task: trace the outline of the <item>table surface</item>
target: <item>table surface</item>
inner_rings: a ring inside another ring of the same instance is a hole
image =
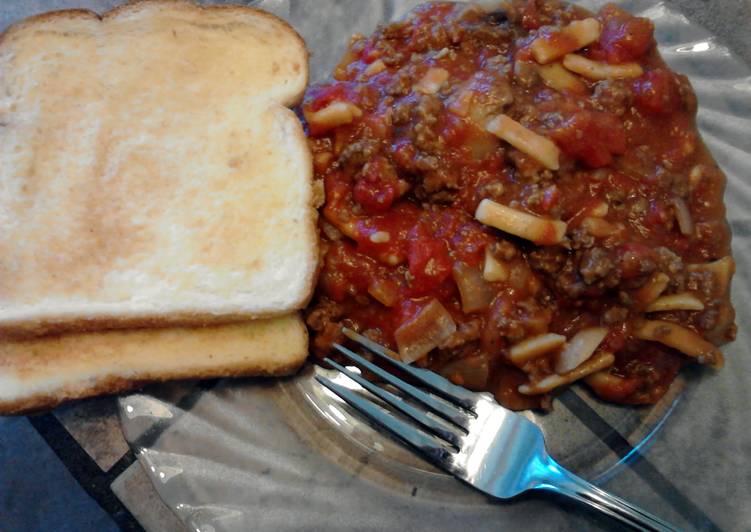
[[[98,398],[64,406],[48,413],[31,417],[0,418],[0,532],[56,530],[61,532],[94,530],[98,531],[139,530],[171,532],[185,530],[181,522],[160,500],[145,473],[124,440],[120,429],[115,398]],[[711,31],[720,43],[726,45],[751,65],[751,0],[723,0],[723,10],[712,9],[713,0],[675,0],[670,3],[677,6],[691,19]],[[32,3],[37,11],[60,7],[61,0],[4,0],[0,5],[0,29],[13,21],[14,7],[23,3],[27,11]]]

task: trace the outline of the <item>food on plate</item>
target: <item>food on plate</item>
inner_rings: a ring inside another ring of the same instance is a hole
[[[307,357],[307,332],[298,313],[312,294],[319,256],[311,158],[301,123],[289,108],[301,99],[308,79],[308,52],[296,31],[275,16],[249,7],[201,7],[190,1],[147,0],[128,4],[100,16],[88,11],[61,11],[37,16],[14,25],[0,37],[0,300],[0,415],[51,407],[65,400],[126,390],[151,381],[245,375],[287,375],[297,370]]]
[[[581,379],[601,398],[620,403],[640,404],[657,402],[686,362],[722,366],[723,356],[718,346],[734,338],[736,328],[728,291],[734,268],[723,202],[724,176],[702,143],[695,125],[696,99],[687,78],[668,69],[656,50],[652,23],[609,4],[596,14],[552,0],[515,0],[494,11],[467,4],[430,3],[419,6],[403,20],[379,28],[371,37],[354,36],[332,79],[309,89],[301,109],[309,136],[316,178],[325,184],[325,202],[319,222],[324,255],[321,276],[307,319],[315,354],[329,354],[332,342],[343,342],[343,324],[397,351],[404,361],[435,370],[461,386],[492,392],[503,405],[516,409],[548,406],[553,391]]]
[[[239,376],[286,375],[294,373],[308,357],[308,332],[297,313],[281,317],[203,327],[123,330],[77,333],[0,342],[0,414],[15,414],[52,407],[71,399],[132,389],[147,382],[189,378],[205,378]]]
[[[308,79],[306,44],[289,25],[271,14],[247,7],[201,7],[192,2],[149,0],[124,5],[101,16],[89,11],[52,12],[22,21],[5,31],[0,42],[0,299],[0,334],[14,336],[120,327],[213,323],[285,314],[304,306],[312,293],[318,255],[309,152],[302,127],[289,107],[300,101]]]

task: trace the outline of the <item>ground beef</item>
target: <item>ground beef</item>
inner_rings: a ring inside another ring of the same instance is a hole
[[[671,188],[672,193],[677,196],[683,198],[687,197],[689,192],[689,183],[688,176],[684,173],[674,173],[673,176]]]
[[[568,251],[556,248],[543,248],[531,251],[528,256],[530,266],[537,271],[545,274],[550,287],[560,294],[572,299],[592,298],[601,296],[618,285],[621,279],[621,272],[609,250],[601,247],[594,247],[578,251]]]
[[[473,29],[472,30],[472,37],[483,41],[492,43],[501,46],[509,41],[511,33],[507,28],[498,25],[488,26],[484,25]]]
[[[508,15],[507,11],[503,9],[499,9],[490,12],[486,14],[485,19],[493,26],[502,26],[507,27],[508,19]]]
[[[524,339],[526,335],[525,330],[521,321],[512,317],[508,317],[504,316],[499,320],[498,325],[503,332],[503,336],[512,344],[517,343]]]
[[[609,188],[605,193],[605,197],[610,208],[612,208],[617,211],[621,210],[625,208],[625,200],[626,196],[623,190],[616,188]]]
[[[383,61],[384,64],[390,67],[394,67],[400,65],[405,59],[405,54],[397,50],[399,43],[397,40],[383,40],[378,43],[377,48],[381,53],[379,58]]]
[[[478,196],[482,198],[487,198],[496,200],[501,199],[505,189],[504,185],[501,181],[495,180],[478,186]]]
[[[422,153],[417,153],[414,159],[414,168],[420,171],[435,171],[439,169],[440,163],[439,159],[435,156]]]
[[[621,258],[621,264],[623,269],[630,271],[638,272],[639,276],[644,278],[645,281],[647,275],[653,272],[657,269],[657,264],[652,260],[632,251],[625,251]]]
[[[317,332],[314,336],[312,344],[313,354],[320,358],[330,355],[332,351],[334,343],[344,343],[346,337],[343,334],[341,324],[333,322],[326,323],[326,324],[322,330]]]
[[[628,309],[620,306],[614,306],[605,311],[602,315],[602,323],[605,325],[611,325],[623,322],[628,318]]]
[[[339,164],[343,167],[353,167],[357,168],[362,166],[374,157],[378,153],[379,147],[379,143],[374,139],[363,138],[348,145],[344,148],[339,156]]]
[[[336,321],[342,317],[343,311],[342,306],[327,297],[322,297],[317,304],[308,314],[306,318],[306,322],[311,329],[315,331],[323,331],[329,323]]]
[[[534,62],[526,61],[515,61],[513,71],[515,81],[520,85],[524,87],[531,87],[538,81],[539,76],[536,64]]]
[[[415,103],[413,98],[400,98],[392,107],[391,119],[393,124],[397,126],[409,123]]]
[[[502,71],[506,68],[506,58],[502,56],[495,56],[487,60],[490,63],[494,63],[492,75],[485,73],[481,75],[477,74],[467,82],[463,83],[460,90],[470,90],[475,93],[471,112],[473,116],[485,117],[499,114],[514,101],[513,89]]]
[[[531,0],[524,3],[505,3],[508,19],[513,22],[515,26],[522,26],[526,24],[530,24],[530,12],[535,15],[534,27],[551,25],[555,25],[559,22],[564,24],[568,19],[564,11],[561,10],[561,5],[558,1],[544,0]],[[521,4],[524,8],[520,9]]]
[[[576,273],[570,260],[552,281],[556,290],[560,293],[572,299],[579,299],[583,297],[588,288],[586,285]]]
[[[659,247],[654,250],[654,253],[659,270],[668,274],[669,276],[677,274],[683,271],[684,267],[682,259],[676,253],[665,247]]]
[[[458,189],[458,176],[439,167],[437,170],[428,172],[424,174],[422,182],[416,191],[419,196],[430,197],[433,201],[437,200],[436,193],[445,192],[449,193],[441,195],[453,200],[454,196],[449,191]]]
[[[526,195],[524,203],[529,207],[533,208],[540,205],[543,201],[545,197],[546,190],[538,185],[534,184],[529,187],[529,191]]]
[[[407,21],[396,21],[398,22],[393,22],[387,25],[379,26],[378,31],[387,39],[401,39],[408,38],[411,33],[411,23]]]
[[[687,277],[686,286],[690,291],[699,293],[704,295],[705,299],[710,297],[717,292],[716,286],[717,282],[716,276],[711,271],[696,271],[688,273]]]
[[[592,248],[595,243],[595,237],[589,233],[586,229],[580,227],[575,229],[572,233],[570,238],[571,242],[571,247],[575,250]]]
[[[609,252],[600,246],[582,251],[579,263],[579,271],[585,283],[591,285],[598,281],[602,280],[611,275],[614,271],[616,267],[615,263]]]
[[[415,28],[412,34],[412,48],[417,52],[424,52],[432,49],[439,50],[452,44],[452,38],[455,38],[458,42],[460,29],[453,27],[454,23],[450,23],[446,26],[432,26],[422,25]]]
[[[483,345],[486,352],[496,352],[503,347],[517,343],[527,337],[535,335],[545,331],[549,325],[553,313],[546,305],[547,299],[542,297],[539,301],[531,298],[517,302],[515,307],[511,308],[499,298],[494,303],[488,315],[488,320],[482,334]]]
[[[607,111],[621,117],[631,107],[633,99],[633,92],[631,83],[627,80],[604,80],[596,83],[594,88],[593,101],[596,108],[603,111]]]
[[[520,151],[513,148],[508,148],[506,152],[508,157],[514,165],[515,169],[515,173],[523,182],[536,183],[550,175],[548,170],[544,169],[541,164],[534,159]]]
[[[528,256],[529,264],[533,269],[551,276],[555,275],[563,268],[566,263],[567,258],[565,250],[552,247],[544,247],[532,250]]]
[[[519,250],[510,242],[506,240],[500,240],[490,244],[489,249],[490,253],[496,258],[503,261],[510,261],[516,257],[519,253]]]
[[[362,331],[361,330],[361,334],[367,338],[378,344],[386,346],[390,343],[388,339],[384,333],[381,328],[369,328]]]
[[[629,207],[629,219],[633,221],[637,221],[641,219],[647,212],[649,208],[649,203],[647,199],[643,197],[638,197],[633,200]]]
[[[482,332],[482,324],[481,320],[474,320],[460,324],[456,332],[445,341],[441,347],[443,349],[455,349],[463,345],[480,339]]]
[[[429,122],[422,122],[415,124],[413,130],[415,148],[427,152],[438,152],[442,150],[444,143],[443,139],[438,134],[431,126]]]
[[[438,96],[431,94],[425,94],[420,97],[416,107],[414,116],[417,122],[422,124],[433,125],[438,121],[438,116],[442,113],[443,107],[443,102]]]
[[[707,308],[701,315],[698,321],[700,328],[706,331],[713,329],[716,325],[718,320],[718,312],[717,308]]]
[[[675,78],[678,83],[678,91],[684,106],[691,115],[695,114],[697,110],[697,99],[695,94],[688,79],[685,75],[677,74],[676,73]]]
[[[342,331],[342,326],[339,321],[343,315],[343,309],[339,304],[326,297],[322,297],[313,308],[307,313],[306,322],[308,326],[316,333],[314,336],[312,346],[314,354],[319,357],[326,356],[331,352],[333,343],[340,343],[345,340]]]

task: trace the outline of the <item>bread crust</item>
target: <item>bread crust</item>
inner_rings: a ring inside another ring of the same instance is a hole
[[[15,32],[28,28],[39,22],[46,22],[61,18],[86,18],[98,20],[102,20],[137,10],[146,5],[163,5],[167,7],[184,6],[190,9],[209,11],[235,12],[241,14],[250,12],[286,27],[292,37],[297,40],[299,44],[305,52],[305,62],[308,63],[310,52],[304,40],[294,28],[284,19],[255,7],[240,5],[202,5],[190,0],[131,0],[100,14],[92,10],[84,9],[66,9],[49,11],[32,16],[11,25],[0,34],[0,48],[5,40]],[[295,100],[286,105],[291,106],[297,105],[302,99],[304,92],[303,90]],[[309,70],[306,69],[305,87],[309,82]]]
[[[168,375],[156,374],[143,374],[136,378],[126,378],[113,375],[105,378],[90,387],[84,388],[62,388],[52,393],[39,394],[13,401],[0,401],[0,415],[6,416],[25,415],[46,411],[71,401],[99,396],[114,395],[139,389],[146,385],[155,383],[182,380],[195,380],[219,378],[264,377],[279,377],[295,375],[305,362],[304,358],[270,371],[261,364],[240,369],[218,367],[214,370],[198,372],[187,371],[185,375],[179,374]]]
[[[101,395],[115,394],[135,389],[150,383],[189,379],[204,379],[224,377],[255,377],[288,376],[298,371],[308,356],[308,332],[300,317],[295,314],[282,317],[230,325],[193,328],[175,328],[64,334],[20,341],[8,340],[0,341],[0,415],[17,415],[49,409],[72,400]]]
[[[270,312],[248,316],[242,313],[216,315],[199,313],[177,313],[167,316],[130,318],[100,317],[70,321],[33,322],[25,321],[17,323],[0,323],[0,338],[15,340],[22,340],[68,333],[80,333],[140,329],[156,329],[168,327],[188,327],[215,326],[242,323],[251,320],[264,320],[284,315],[284,312]],[[310,296],[298,307],[304,308]]]
[[[158,309],[151,312],[145,311],[137,315],[110,311],[85,314],[80,312],[75,317],[66,309],[57,313],[54,304],[44,309],[45,315],[36,320],[32,313],[16,312],[12,301],[4,305],[0,289],[0,335],[12,338],[23,338],[69,331],[90,331],[106,329],[138,328],[232,323],[252,319],[263,319],[284,314],[304,307],[313,295],[318,269],[317,211],[310,193],[305,218],[299,221],[309,243],[308,256],[313,257],[312,264],[301,265],[299,274],[304,280],[304,286],[295,299],[282,306],[262,309],[223,309],[207,308],[173,309],[160,313]],[[265,20],[284,31],[304,53],[304,64],[307,65],[309,52],[302,38],[288,23],[272,14],[250,6],[222,5],[203,6],[188,0],[136,0],[116,7],[101,15],[89,10],[61,10],[36,15],[13,25],[0,35],[0,50],[19,36],[37,26],[59,20],[76,19],[104,21],[136,13],[143,9],[167,9],[175,12],[198,13],[216,12],[241,15],[251,14]],[[298,127],[289,127],[289,133],[295,143],[307,147],[304,164],[307,168],[306,182],[312,183],[312,160],[308,150],[306,137],[301,125],[295,118]],[[295,105],[302,99],[310,74],[306,65],[304,71],[305,82],[299,91],[278,104],[288,107]]]

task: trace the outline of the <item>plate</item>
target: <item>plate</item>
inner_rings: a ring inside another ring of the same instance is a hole
[[[163,385],[120,399],[121,421],[126,436],[165,502],[194,531],[330,529],[484,530],[521,527],[544,530],[608,527],[613,524],[587,512],[582,508],[539,495],[524,496],[512,502],[492,501],[436,470],[366,424],[312,379],[318,368],[308,365],[296,378],[274,381],[249,379]],[[550,414],[526,413],[543,428],[550,453],[569,469],[681,526],[694,529],[739,529],[751,523],[751,511],[746,500],[751,490],[751,432],[744,427],[751,398],[751,365],[749,352],[749,308],[743,301],[749,292],[751,252],[751,179],[751,78],[749,69],[713,38],[664,2],[619,1],[627,10],[653,19],[662,55],[673,69],[689,75],[700,100],[698,120],[703,137],[729,178],[726,198],[738,270],[732,288],[741,329],[737,341],[726,348],[727,366],[720,372],[688,367],[657,406],[639,408],[619,407],[601,402],[581,387],[574,387],[558,397]],[[254,3],[285,18],[304,36],[311,50],[311,82],[324,79],[341,56],[352,32],[371,33],[377,23],[398,19],[418,1],[318,0],[314,2],[267,0]],[[580,2],[594,10],[604,2]]]

